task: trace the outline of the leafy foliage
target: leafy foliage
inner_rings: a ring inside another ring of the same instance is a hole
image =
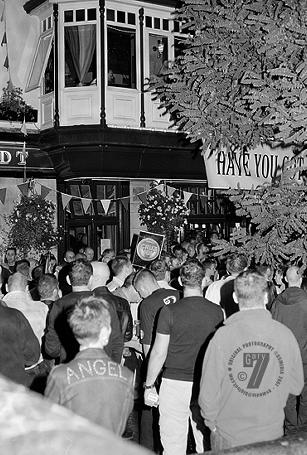
[[[295,171],[287,170],[280,181],[272,185],[264,185],[256,190],[249,191],[237,189],[229,191],[231,201],[236,205],[237,215],[244,217],[250,222],[250,230],[241,228],[235,231],[230,241],[223,240],[214,248],[218,255],[233,252],[242,253],[257,263],[272,265],[273,267],[286,263],[298,264],[301,266],[307,263],[307,190],[305,185],[290,179]]]
[[[19,121],[23,121],[24,117],[26,121],[35,122],[37,121],[37,110],[33,109],[31,106],[27,105],[22,96],[22,90],[19,88],[13,87],[9,87],[3,88],[3,93],[0,102],[0,120]]]
[[[45,253],[53,246],[57,245],[60,236],[58,230],[55,229],[54,224],[55,206],[51,201],[43,199],[40,195],[35,194],[28,196],[22,196],[20,202],[16,204],[9,218],[11,224],[11,228],[9,234],[9,244],[17,248],[22,255],[26,256],[30,251],[34,251],[39,254]]]
[[[148,231],[160,234],[166,234],[171,231],[176,227],[182,227],[186,222],[186,218],[189,214],[189,210],[184,203],[183,199],[181,199],[180,195],[176,190],[171,197],[152,185],[150,190],[147,194],[146,199],[146,203],[142,203],[139,208],[139,216],[141,221],[141,225],[146,225],[148,230]]]
[[[185,0],[183,5],[177,12],[176,19],[183,22],[183,33],[187,34],[182,51],[168,75],[154,81],[152,86],[163,107],[167,108],[179,128],[188,134],[192,141],[203,140],[203,148],[219,149],[224,146],[251,147],[263,142],[273,141],[288,144],[303,144],[307,139],[307,63],[306,59],[307,41],[307,0]]]

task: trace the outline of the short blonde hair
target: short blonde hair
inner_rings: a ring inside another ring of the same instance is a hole
[[[104,299],[97,297],[92,296],[88,297],[84,297],[79,300],[75,306],[68,319],[69,325],[77,340],[98,340],[102,328],[104,327],[109,330],[110,330],[111,325],[109,309],[109,304]]]
[[[234,281],[234,289],[240,308],[243,307],[247,308],[250,307],[255,307],[259,306],[259,308],[263,308],[263,299],[264,295],[268,292],[268,287],[267,280],[259,272],[252,270],[246,270],[237,276]]]

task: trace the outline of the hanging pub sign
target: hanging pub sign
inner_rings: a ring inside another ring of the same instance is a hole
[[[217,153],[210,154],[209,149],[204,155],[204,159],[208,183],[209,188],[224,189],[235,188],[248,189],[254,188],[265,183],[271,183],[273,179],[277,178],[288,161],[292,159],[291,166],[296,167],[307,165],[307,157],[302,154],[294,157],[293,147],[276,147],[272,148],[268,145],[260,145],[251,150],[243,151],[239,149],[228,151],[225,149]],[[295,178],[300,179],[299,173]]]
[[[140,231],[139,235],[135,237],[132,243],[132,264],[137,267],[145,267],[155,260],[160,258],[161,253],[163,246],[164,240],[164,236],[159,234],[144,231]]]

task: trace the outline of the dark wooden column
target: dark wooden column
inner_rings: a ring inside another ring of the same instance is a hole
[[[54,31],[54,104],[55,108],[54,115],[54,127],[58,128],[60,124],[59,109],[59,56],[58,33],[58,4],[54,3],[53,6]]]
[[[104,128],[107,127],[106,118],[106,105],[105,107],[106,101],[105,92],[106,88],[105,69],[106,60],[105,55],[105,0],[99,0],[99,5],[100,27],[100,46],[101,50],[100,54],[101,70],[101,96],[100,119],[100,123]]]
[[[140,68],[141,90],[141,104],[140,127],[145,127],[146,125],[145,112],[145,108],[144,81],[144,8],[140,8],[139,13],[140,35]]]

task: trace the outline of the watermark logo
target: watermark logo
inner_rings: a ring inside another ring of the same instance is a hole
[[[233,352],[228,361],[228,375],[232,384],[239,392],[248,397],[261,397],[269,394],[281,384],[284,376],[284,362],[278,351],[274,347],[267,343],[259,341],[250,341],[241,345]]]

